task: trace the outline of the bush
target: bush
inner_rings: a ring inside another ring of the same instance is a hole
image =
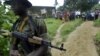
[[[1,29],[6,30],[10,30],[13,22],[17,19],[16,18],[12,11],[11,12],[9,8],[8,10],[10,11],[6,12],[5,10],[5,6],[4,5],[0,5],[0,30],[3,30]],[[0,56],[8,56],[9,54],[9,48],[10,44],[9,46],[10,42],[9,40],[10,38],[9,37],[0,35]]]
[[[9,39],[10,38],[6,37],[0,35],[0,56],[8,56],[9,54],[9,43],[10,45]]]

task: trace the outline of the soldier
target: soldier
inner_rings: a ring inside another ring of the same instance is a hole
[[[33,36],[30,38],[39,37],[41,39],[43,39],[48,40],[47,31],[47,29],[45,24],[43,20],[43,19],[38,18],[38,19],[34,17],[33,17],[27,13],[28,9],[32,7],[32,5],[29,1],[25,0],[9,0],[11,1],[7,1],[4,3],[10,4],[13,11],[14,11],[15,15],[18,15],[19,16],[19,20],[18,18],[17,20],[14,24],[12,28],[12,32],[15,31],[17,31],[23,33],[27,33],[28,34]],[[27,41],[26,42],[14,37],[12,37],[11,41],[10,56],[26,56],[30,54],[31,55],[32,53],[32,56],[51,56],[48,46],[36,44],[32,44]],[[32,23],[29,22],[30,18],[32,18]],[[19,47],[22,48],[20,53],[19,48]]]

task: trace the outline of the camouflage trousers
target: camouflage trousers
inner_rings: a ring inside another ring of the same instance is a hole
[[[36,51],[32,51],[32,52],[28,54],[27,52],[21,51],[20,50],[20,55],[23,56],[35,56],[33,55],[37,52]],[[48,52],[40,56],[52,56],[51,51],[50,49],[47,51]]]

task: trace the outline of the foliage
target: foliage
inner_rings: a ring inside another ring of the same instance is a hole
[[[59,11],[63,11],[63,6],[61,6],[56,9]]]
[[[0,5],[0,30],[3,30],[1,29],[6,30],[10,30],[13,22],[14,22],[16,17],[15,16],[12,11],[11,12],[9,8],[8,11],[9,9],[8,13],[5,9],[6,9],[4,5]],[[9,54],[9,43],[10,45],[9,41],[9,37],[0,35],[0,56],[8,56]],[[13,19],[12,20],[12,18],[13,18]]]
[[[94,21],[94,26],[96,26],[100,27],[100,18]]]
[[[64,5],[65,10],[66,8],[70,10],[78,10],[85,11],[89,10],[96,4],[97,4],[99,0],[65,0]]]
[[[95,40],[95,42],[98,54],[100,56],[100,32],[98,32],[95,37],[96,37]],[[94,24],[95,26],[99,26],[100,28],[100,19],[96,19],[98,20],[95,20]]]
[[[61,25],[62,21],[61,23],[61,20],[52,18],[47,18],[49,19],[45,19],[45,20],[47,27],[48,32],[50,35],[52,41],[53,37],[56,33],[57,28]]]
[[[65,41],[69,33],[71,32],[78,26],[82,23],[82,20],[81,19],[77,19],[73,21],[71,21],[69,22],[65,24],[65,25],[62,29],[61,31],[62,41]]]
[[[100,4],[96,4],[92,9],[93,10],[100,9]]]

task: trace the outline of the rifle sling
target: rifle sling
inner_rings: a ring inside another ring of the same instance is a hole
[[[35,19],[31,17],[33,16],[29,16],[29,24],[32,31],[32,35],[34,36],[36,32],[39,37],[37,30],[36,26],[37,28],[35,21],[32,19]],[[41,40],[39,41],[39,39],[40,38],[31,39],[33,38],[28,38],[28,41],[32,43],[32,42],[36,44],[41,44]],[[38,39],[37,41],[36,39],[37,39]],[[34,34],[34,32],[35,32],[35,33]]]
[[[27,16],[24,20],[23,22],[22,20],[22,23],[19,28],[18,30],[21,32],[24,30],[22,30],[24,27],[25,23],[28,18]]]
[[[36,32],[38,36],[37,28],[35,27],[37,27],[35,21],[33,19],[35,18],[31,16],[29,16],[29,20],[28,20],[30,27],[32,31],[32,35],[35,35]],[[34,32],[35,32],[35,33],[34,34]]]

